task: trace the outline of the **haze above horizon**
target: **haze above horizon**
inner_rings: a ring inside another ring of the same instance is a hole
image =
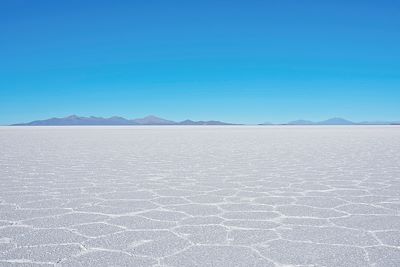
[[[175,121],[192,120],[216,120],[234,123],[259,123],[267,121],[279,123],[300,119],[319,121],[333,117],[341,117],[354,121],[400,121],[400,15],[400,3],[396,1],[295,1],[291,0],[273,1],[140,1],[37,1],[7,0],[0,2],[0,125],[31,121],[44,118],[63,117],[73,114],[107,117],[117,115],[129,118],[156,114]]]

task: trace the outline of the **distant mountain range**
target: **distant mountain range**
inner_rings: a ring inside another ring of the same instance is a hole
[[[234,125],[234,124],[218,121],[198,121],[186,120],[181,122],[177,122],[161,118],[151,115],[143,118],[133,119],[126,119],[122,117],[118,117],[116,116],[108,118],[96,117],[93,116],[89,117],[81,117],[76,115],[72,115],[67,117],[61,118],[53,118],[42,120],[38,120],[26,123],[13,124],[13,126],[62,126],[85,125]]]
[[[62,118],[53,118],[42,120],[38,120],[26,123],[13,124],[13,126],[62,126],[85,125],[239,125],[235,124],[212,120],[208,121],[200,121],[186,120],[178,122],[150,115],[143,118],[132,119],[128,119],[116,116],[107,118],[90,116],[91,117],[83,117],[74,115]],[[354,122],[341,118],[333,118],[323,121],[315,122],[308,120],[297,120],[282,124],[275,124],[268,122],[263,123],[258,125],[400,125],[400,121],[372,121]]]
[[[353,125],[357,124],[357,123],[341,118],[332,118],[330,119],[318,122],[316,122],[305,120],[301,120],[293,121],[286,124],[290,125]]]
[[[338,117],[329,119],[323,121],[315,122],[308,120],[304,120],[302,119],[289,122],[284,124],[279,124],[282,125],[399,125],[400,121],[371,121],[355,122],[347,120],[342,118],[336,118]],[[264,124],[260,124],[263,125],[274,125],[270,123],[266,123]]]

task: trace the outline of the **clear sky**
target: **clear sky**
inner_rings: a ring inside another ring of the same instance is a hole
[[[134,118],[152,114],[174,120],[192,119],[197,120],[213,119],[239,123],[284,122],[297,119],[320,120],[336,116],[358,121],[365,120],[400,120],[400,1],[394,0],[357,1],[345,0],[320,1],[302,0],[182,1],[139,0],[129,1],[61,1],[1,0],[0,5],[0,125],[70,115],[120,116]]]

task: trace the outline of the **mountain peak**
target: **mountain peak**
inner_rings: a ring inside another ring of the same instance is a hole
[[[176,122],[169,120],[164,119],[153,115],[149,115],[147,116],[142,118],[134,119],[131,121],[139,124],[143,124],[160,125],[170,125],[177,124]]]
[[[72,115],[68,115],[70,116],[65,117],[65,119],[79,119],[80,117],[74,114]]]
[[[323,125],[354,125],[355,123],[351,121],[342,118],[336,117],[323,121],[319,122],[316,124]]]

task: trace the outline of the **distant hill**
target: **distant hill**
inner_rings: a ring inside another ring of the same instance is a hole
[[[42,120],[38,120],[26,123],[13,124],[13,126],[62,126],[97,125],[169,125],[241,125],[212,120],[206,121],[195,121],[188,119],[180,122],[169,120],[151,115],[144,117],[145,118],[128,119],[121,117],[115,116],[107,118],[90,116],[91,117],[83,117],[75,115],[71,115],[63,118],[53,118]],[[372,121],[354,122],[341,118],[332,118],[327,120],[316,122],[301,119],[299,120],[291,121],[285,124],[277,124],[280,125],[400,125],[400,121]],[[266,122],[257,125],[275,125],[274,123]]]
[[[286,124],[291,125],[311,125],[315,124],[314,122],[306,120],[297,120],[289,122]]]
[[[287,125],[353,125],[358,124],[351,121],[341,118],[331,118],[323,121],[315,122],[307,120],[299,120],[288,122]]]
[[[143,118],[141,118],[130,120],[133,122],[140,125],[173,125],[177,124],[176,122],[169,120],[168,120],[151,115],[150,115]]]
[[[268,122],[261,123],[257,125],[275,125],[272,123],[267,121]]]
[[[186,120],[181,122],[177,122],[161,118],[151,115],[147,116],[143,118],[131,119],[131,120],[116,116],[108,118],[96,117],[81,117],[76,115],[72,115],[62,118],[53,118],[42,120],[38,120],[26,123],[13,124],[13,126],[66,126],[93,125],[233,125],[233,124],[217,121],[198,121]]]
[[[318,125],[352,125],[357,124],[353,122],[342,118],[333,118],[319,122],[315,123]]]
[[[289,122],[285,125],[392,125],[399,124],[399,122],[381,121],[371,121],[355,122],[341,118],[333,118],[322,121],[316,122],[311,121],[307,120],[297,120]]]
[[[187,120],[179,122],[179,125],[234,125],[234,124],[222,122],[220,121],[198,121]]]
[[[400,124],[400,122],[392,121],[394,122],[382,121],[365,121],[357,123],[360,125],[393,125]]]
[[[38,120],[27,123],[13,124],[19,126],[58,126],[79,125],[134,125],[138,123],[136,123],[121,117],[112,117],[108,118],[96,117],[90,116],[92,117],[83,117],[72,115],[67,117],[61,118],[53,118],[42,120]]]

